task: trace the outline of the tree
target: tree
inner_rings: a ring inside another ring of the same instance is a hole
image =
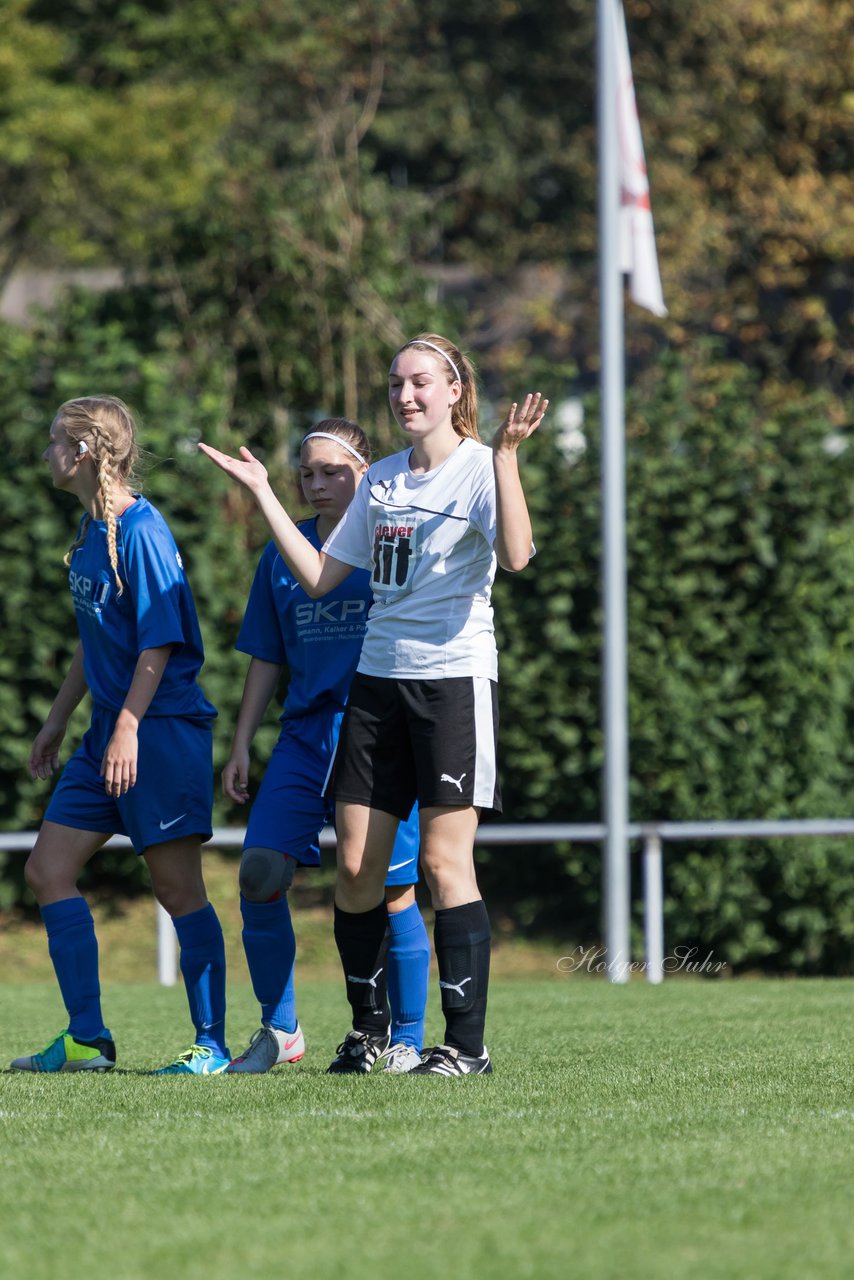
[[[584,0],[469,5],[351,0],[333,12],[319,0],[238,0],[226,6],[207,0],[142,6],[105,0],[15,1],[11,9],[16,53],[0,108],[7,261],[29,256],[91,261],[100,255],[145,272],[186,318],[188,334],[203,320],[229,325],[243,373],[254,378],[269,412],[300,398],[341,402],[348,412],[376,413],[373,368],[400,336],[438,314],[419,276],[423,267],[456,314],[456,331],[481,357],[489,384],[497,389],[537,354],[574,361],[587,383],[597,370],[594,76],[594,8]],[[822,387],[835,397],[828,410],[839,418],[851,375],[850,253],[853,201],[847,51],[854,0],[661,3],[625,0],[636,84],[646,144],[669,321],[655,324],[629,311],[628,346],[642,368],[665,340],[680,347],[712,332],[724,336],[731,352],[782,385]],[[281,350],[281,333],[297,337]]]
[[[768,377],[795,386],[820,386],[839,397],[851,383],[850,245],[854,229],[850,89],[850,35],[854,13],[852,1],[803,3],[772,2],[676,4],[628,0],[627,8],[634,49],[634,71],[653,182],[653,197],[666,294],[679,341],[709,331],[724,335],[732,352]],[[827,407],[837,416],[842,408],[838,400]]]
[[[0,59],[0,282],[19,264],[54,267],[103,264],[139,267],[156,250],[170,244],[175,220],[207,207],[215,177],[223,172],[217,146],[230,109],[215,85],[130,76],[128,72],[142,60],[121,43],[127,27],[121,18],[138,7],[110,5],[109,48],[105,60],[114,73],[90,62],[90,45],[73,21],[80,6],[41,6],[15,0],[5,7],[6,37]],[[52,10],[50,23],[40,19],[44,9]],[[124,75],[114,72],[123,57]]]

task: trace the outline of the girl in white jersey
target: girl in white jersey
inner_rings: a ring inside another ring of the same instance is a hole
[[[496,655],[490,595],[496,564],[515,572],[525,567],[532,553],[532,530],[517,465],[517,446],[538,427],[548,405],[537,392],[511,407],[490,448],[478,441],[475,373],[470,362],[453,343],[437,334],[422,334],[396,353],[389,370],[389,398],[394,417],[408,439],[407,449],[370,467],[348,511],[320,552],[308,546],[274,496],[262,465],[244,447],[238,460],[203,445],[199,447],[225,471],[250,489],[267,520],[280,551],[310,596],[324,595],[356,566],[370,569],[375,599],[340,738],[335,781],[339,851],[335,928],[354,1024],[340,1052],[363,1053],[384,1042],[384,969],[373,962],[381,953],[385,924],[383,884],[397,827],[417,797],[421,813],[421,860],[435,909],[435,943],[446,1032],[443,1044],[427,1052],[412,1073],[452,1076],[487,1073],[493,1069],[483,1040],[490,952],[489,920],[474,875],[473,843],[481,809],[501,810],[496,767]]]
[[[263,1021],[246,1050],[225,1069],[230,1073],[259,1073],[303,1058],[305,1042],[297,1020],[294,985],[295,935],[287,896],[296,868],[320,863],[319,832],[332,816],[327,786],[350,684],[358,664],[372,592],[367,571],[354,571],[333,592],[317,601],[309,600],[271,542],[267,544],[257,568],[236,647],[251,656],[231,753],[222,775],[224,795],[242,805],[248,797],[250,744],[285,665],[289,674],[280,733],[249,815],[239,875],[244,950]],[[415,898],[419,845],[417,809],[399,829],[386,887],[389,932],[387,962],[391,1015],[391,1042],[382,1057],[382,1071],[405,1073],[420,1063],[430,962],[430,942]],[[349,505],[372,457],[368,438],[358,425],[343,418],[321,419],[304,438],[300,452],[300,479],[304,499],[315,511],[314,518],[297,526],[318,551]],[[358,1057],[348,1054],[339,1065],[342,1071],[367,1073],[380,1057],[368,1052]]]

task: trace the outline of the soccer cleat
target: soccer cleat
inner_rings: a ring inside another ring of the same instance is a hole
[[[411,1074],[432,1074],[444,1076],[461,1076],[469,1074],[490,1074],[493,1070],[486,1046],[481,1056],[469,1055],[456,1048],[444,1044],[423,1053],[421,1064],[413,1068]]]
[[[417,1049],[410,1045],[399,1042],[391,1045],[380,1057],[382,1064],[382,1072],[387,1073],[408,1073],[421,1064],[421,1055]]]
[[[390,1038],[388,1033],[381,1037],[373,1036],[368,1033],[350,1030],[343,1041],[336,1049],[337,1056],[326,1070],[329,1074],[344,1074],[349,1073],[368,1074],[379,1058],[388,1049]]]
[[[94,1071],[103,1072],[114,1069],[116,1061],[115,1043],[108,1037],[98,1037],[91,1041],[80,1040],[67,1031],[59,1034],[42,1052],[17,1058],[9,1065],[12,1070],[39,1072]]]
[[[216,1054],[209,1046],[202,1046],[195,1044],[179,1056],[174,1062],[154,1071],[154,1075],[162,1076],[167,1075],[207,1075],[218,1074],[224,1071],[229,1064],[229,1057]]]
[[[251,1037],[249,1046],[245,1052],[230,1062],[226,1068],[226,1073],[250,1073],[259,1074],[267,1072],[274,1066],[285,1063],[297,1063],[305,1054],[305,1043],[303,1034],[298,1024],[294,1032],[288,1032],[263,1024]]]

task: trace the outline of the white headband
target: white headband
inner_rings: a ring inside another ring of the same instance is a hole
[[[446,360],[452,369],[457,380],[462,383],[462,379],[456,364],[446,352],[436,344],[422,338],[417,338],[411,340],[407,343],[399,350],[403,350],[407,347],[417,344],[429,347],[436,352]]]
[[[367,465],[366,461],[356,449],[346,441],[340,437],[331,433],[320,431],[314,431],[306,435],[301,443],[303,445],[308,441],[315,438],[323,438],[333,441],[339,446],[347,451],[362,465]]]

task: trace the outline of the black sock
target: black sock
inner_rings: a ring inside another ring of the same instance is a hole
[[[388,947],[388,917],[385,898],[378,906],[364,913],[345,912],[336,905],[334,909],[334,934],[346,979],[347,997],[353,1013],[352,1029],[383,1037],[388,1033],[390,1017],[387,999],[386,966],[386,955]]]
[[[445,1043],[473,1056],[482,1056],[491,946],[489,918],[483,901],[479,900],[454,908],[437,910],[435,914],[434,941],[439,971],[442,1008],[446,1023]]]

